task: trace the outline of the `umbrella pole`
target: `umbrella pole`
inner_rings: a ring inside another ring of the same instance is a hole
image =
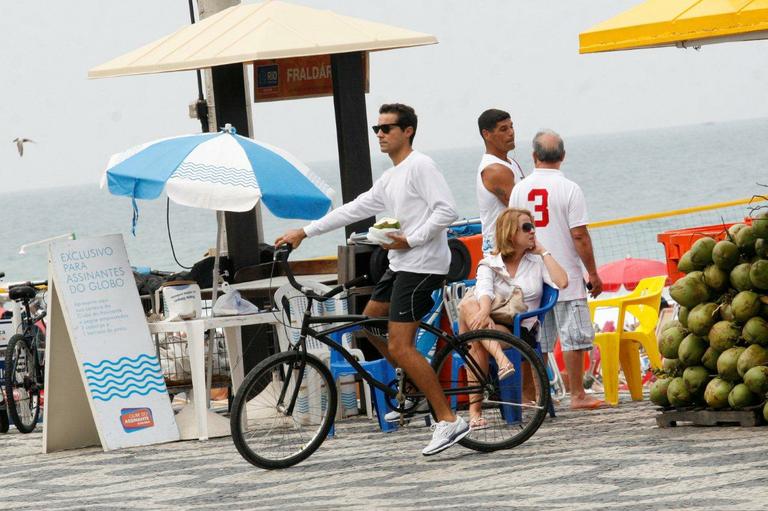
[[[222,211],[216,211],[217,223],[217,228],[216,247],[213,271],[211,302],[211,314],[214,315],[213,311],[217,298],[219,283],[219,263],[221,247],[223,217],[224,215]],[[215,331],[210,331],[208,338],[208,350],[206,392],[206,399],[207,407],[210,407],[210,394],[212,383],[213,359],[213,345],[215,341]]]

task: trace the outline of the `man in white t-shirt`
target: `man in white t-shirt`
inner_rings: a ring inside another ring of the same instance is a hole
[[[552,130],[543,130],[536,134],[533,143],[534,172],[512,190],[509,207],[527,208],[533,213],[537,236],[567,272],[569,284],[567,288],[561,291],[555,308],[547,316],[542,329],[541,342],[543,351],[551,352],[559,335],[568,377],[572,409],[589,409],[601,407],[605,403],[585,394],[583,384],[584,352],[592,349],[594,331],[587,303],[587,288],[594,298],[602,292],[602,283],[597,273],[591,238],[587,228],[588,219],[585,199],[581,188],[562,174],[560,168],[565,156],[563,139]],[[587,271],[588,281],[585,287],[582,264]]]
[[[469,433],[469,425],[451,410],[436,374],[428,362],[416,349],[414,340],[420,319],[433,307],[432,292],[443,286],[450,266],[450,252],[447,241],[447,229],[457,218],[454,199],[445,179],[431,158],[412,149],[412,143],[417,127],[417,116],[411,107],[400,104],[385,104],[380,108],[378,122],[373,128],[382,151],[391,157],[393,166],[374,182],[371,189],[303,228],[290,230],[276,240],[276,246],[287,242],[296,249],[304,238],[319,235],[386,211],[400,222],[402,234],[387,234],[393,242],[382,246],[388,250],[389,268],[377,284],[364,312],[365,316],[388,317],[389,343],[369,335],[369,339],[387,358],[405,371],[410,379],[426,396],[438,421],[430,444],[421,453],[425,455],[433,455],[453,445]],[[414,409],[422,403],[411,403]]]
[[[495,230],[496,220],[501,212],[506,209],[509,202],[511,192],[515,184],[524,178],[521,167],[515,160],[508,157],[508,153],[515,148],[515,134],[513,124],[509,113],[498,109],[490,109],[483,112],[478,119],[478,127],[485,144],[485,151],[478,168],[476,179],[476,192],[480,214],[483,241],[482,250],[484,256],[490,256],[495,244]]]

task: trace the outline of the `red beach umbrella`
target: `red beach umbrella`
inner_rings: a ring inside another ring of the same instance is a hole
[[[644,278],[664,275],[668,275],[666,264],[660,261],[649,259],[642,259],[628,257],[622,260],[616,261],[603,265],[598,268],[598,273],[602,281],[604,291],[613,292],[618,291],[622,285],[628,290],[634,290],[640,280]]]

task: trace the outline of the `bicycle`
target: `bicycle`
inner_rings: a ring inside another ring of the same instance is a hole
[[[41,282],[28,282],[9,287],[8,292],[10,299],[19,303],[22,307],[20,333],[13,335],[9,340],[5,356],[5,385],[8,413],[18,431],[22,433],[31,433],[35,428],[40,415],[44,385],[44,357],[45,335],[36,324],[47,316],[44,306],[35,311],[38,304],[34,303],[38,293],[37,287],[47,285],[46,281]]]
[[[385,392],[389,408],[404,414],[413,411],[424,397],[408,380],[403,371],[398,368],[394,380],[386,383],[373,378],[333,336],[340,338],[341,334],[363,328],[386,328],[388,318],[373,318],[362,315],[311,316],[313,300],[325,301],[362,283],[367,277],[361,277],[320,294],[297,283],[287,261],[290,248],[286,245],[278,248],[275,255],[291,285],[307,297],[307,307],[304,314],[298,342],[289,349],[268,357],[249,372],[234,397],[230,418],[232,438],[239,453],[251,464],[266,469],[287,468],[308,458],[324,441],[333,423],[337,405],[337,390],[330,371],[320,359],[307,352],[307,335],[339,352],[368,384]],[[436,372],[447,397],[459,414],[466,415],[470,399],[482,399],[486,428],[473,430],[458,443],[468,448],[486,452],[512,448],[523,443],[537,431],[546,416],[550,397],[549,382],[544,365],[532,347],[518,337],[495,330],[482,330],[453,335],[421,321],[420,327],[437,336],[438,344],[431,365]],[[511,378],[499,381],[494,371],[483,370],[472,354],[473,347],[486,340],[499,341],[510,360],[528,362],[533,376],[533,400],[529,404],[521,401],[520,370]],[[326,325],[324,330],[315,329],[312,325]]]
[[[4,369],[3,372],[0,372],[0,433],[7,433],[9,429],[9,419],[7,413],[7,409],[5,397],[4,384]],[[5,276],[4,272],[0,272],[0,280]]]

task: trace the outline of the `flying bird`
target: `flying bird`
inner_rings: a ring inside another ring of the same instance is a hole
[[[18,137],[12,141],[15,143],[17,147],[20,157],[23,156],[24,149],[23,144],[28,142],[35,143],[37,143],[36,142],[30,139],[21,137]]]

